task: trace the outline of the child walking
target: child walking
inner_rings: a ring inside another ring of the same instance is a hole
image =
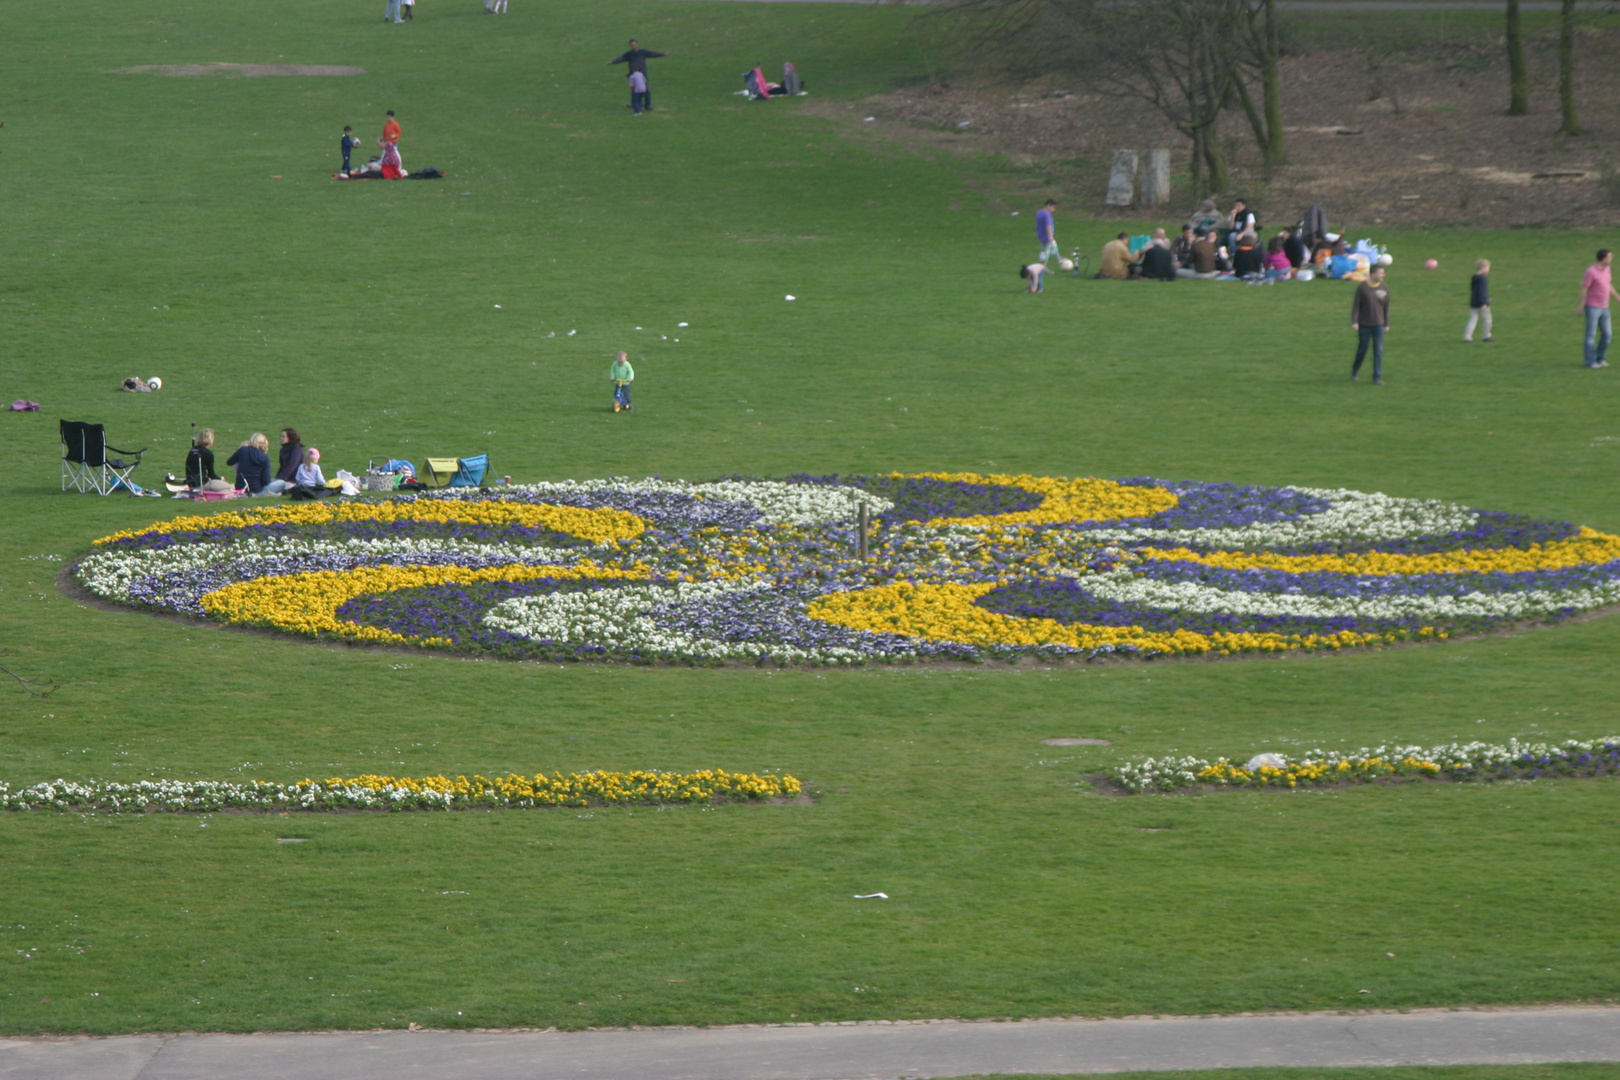
[[[613,412],[633,411],[630,386],[634,379],[634,371],[628,360],[627,352],[620,351],[610,369],[610,378],[615,384],[613,399]]]
[[[1476,262],[1476,272],[1471,279],[1470,288],[1470,314],[1466,322],[1463,341],[1472,343],[1475,326],[1482,323],[1483,335],[1482,342],[1492,342],[1492,319],[1489,296],[1488,277],[1491,267],[1489,260],[1481,259]]]
[[[343,129],[343,136],[341,141],[342,159],[342,174],[348,174],[352,172],[351,161],[351,153],[361,142],[352,134],[352,126],[345,125]]]

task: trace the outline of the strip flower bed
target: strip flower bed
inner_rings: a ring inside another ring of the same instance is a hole
[[[1224,758],[1214,761],[1194,757],[1154,758],[1116,768],[1107,778],[1132,792],[1171,791],[1199,786],[1292,788],[1373,782],[1389,778],[1428,778],[1460,781],[1529,780],[1549,776],[1620,775],[1620,737],[1613,736],[1591,741],[1568,740],[1561,743],[1522,743],[1512,738],[1506,745],[1478,742],[1454,743],[1431,747],[1382,745],[1345,754],[1313,750],[1298,756],[1274,753],[1260,754],[1239,766]]]
[[[636,663],[800,663],[1213,655],[1340,649],[1429,640],[1562,619],[1620,601],[1620,538],[1566,523],[1358,491],[1175,481],[931,473],[724,480],[702,484],[656,479],[553,483],[190,514],[100,539],[75,568],[76,579],[93,594],[130,605],[315,637],[474,651],[515,658],[598,659]],[[857,558],[856,521],[863,505],[874,519],[868,560]]]
[[[525,776],[514,773],[492,778],[473,776],[407,778],[370,775],[290,783],[166,780],[123,783],[97,780],[44,782],[14,791],[0,781],[0,809],[125,812],[188,812],[251,809],[283,811],[380,810],[442,810],[745,802],[792,798],[802,792],[802,783],[791,775],[729,773],[723,770],[676,773],[636,770]]]

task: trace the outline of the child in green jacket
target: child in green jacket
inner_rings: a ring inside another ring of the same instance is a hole
[[[634,372],[625,351],[620,351],[610,369],[610,378],[615,384],[613,399],[613,408],[615,412],[632,410],[630,385],[634,378]]]

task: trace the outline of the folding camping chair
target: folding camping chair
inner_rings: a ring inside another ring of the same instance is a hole
[[[417,478],[425,485],[431,487],[476,487],[481,485],[489,463],[488,453],[464,459],[454,458],[426,458]]]
[[[79,492],[93,491],[105,496],[122,486],[127,490],[134,491],[129,477],[140,463],[145,450],[131,451],[111,447],[107,444],[104,425],[62,420],[60,424],[60,434],[63,447],[62,472],[62,490],[67,491],[70,485]],[[108,458],[108,451],[121,455],[133,455],[134,460],[128,463],[120,457]]]

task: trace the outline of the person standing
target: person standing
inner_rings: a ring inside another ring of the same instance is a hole
[[[613,400],[613,412],[633,411],[630,386],[635,377],[633,367],[629,362],[627,352],[620,351],[610,368],[609,376],[615,385]]]
[[[1606,352],[1612,340],[1612,326],[1609,304],[1611,297],[1620,297],[1612,287],[1611,278],[1612,250],[1600,248],[1597,252],[1595,263],[1587,269],[1582,283],[1583,299],[1582,311],[1585,318],[1584,356],[1586,368],[1591,369],[1607,367]]]
[[[1470,280],[1470,313],[1465,326],[1463,342],[1471,342],[1476,325],[1482,324],[1483,334],[1482,342],[1493,342],[1488,277],[1491,267],[1489,260],[1481,259],[1476,262],[1476,272]]]
[[[1054,213],[1057,205],[1054,199],[1048,199],[1035,215],[1036,225],[1035,229],[1037,241],[1041,245],[1038,260],[1044,265],[1052,258],[1060,255],[1055,237],[1055,228]]]
[[[398,143],[402,135],[402,129],[397,121],[393,110],[388,110],[383,128],[382,141],[387,143],[392,149],[393,164],[403,174],[403,164],[398,152]],[[384,159],[390,156],[385,148]]]
[[[644,82],[647,74],[646,59],[664,57],[669,53],[657,52],[640,48],[636,39],[631,38],[628,51],[616,58],[607,62],[606,66],[624,63],[628,64],[630,73],[641,73]],[[644,87],[641,92],[644,111],[651,111],[650,89]],[[631,106],[634,108],[634,97]]]
[[[1389,328],[1389,292],[1384,283],[1385,269],[1381,266],[1375,266],[1369,271],[1368,279],[1358,285],[1353,302],[1351,327],[1359,332],[1359,341],[1351,376],[1352,381],[1356,381],[1370,344],[1373,356],[1373,385],[1383,385],[1381,373],[1382,369],[1384,337]]]
[[[402,8],[401,0],[388,0],[387,7],[385,13],[385,22],[402,23],[401,7]]]

